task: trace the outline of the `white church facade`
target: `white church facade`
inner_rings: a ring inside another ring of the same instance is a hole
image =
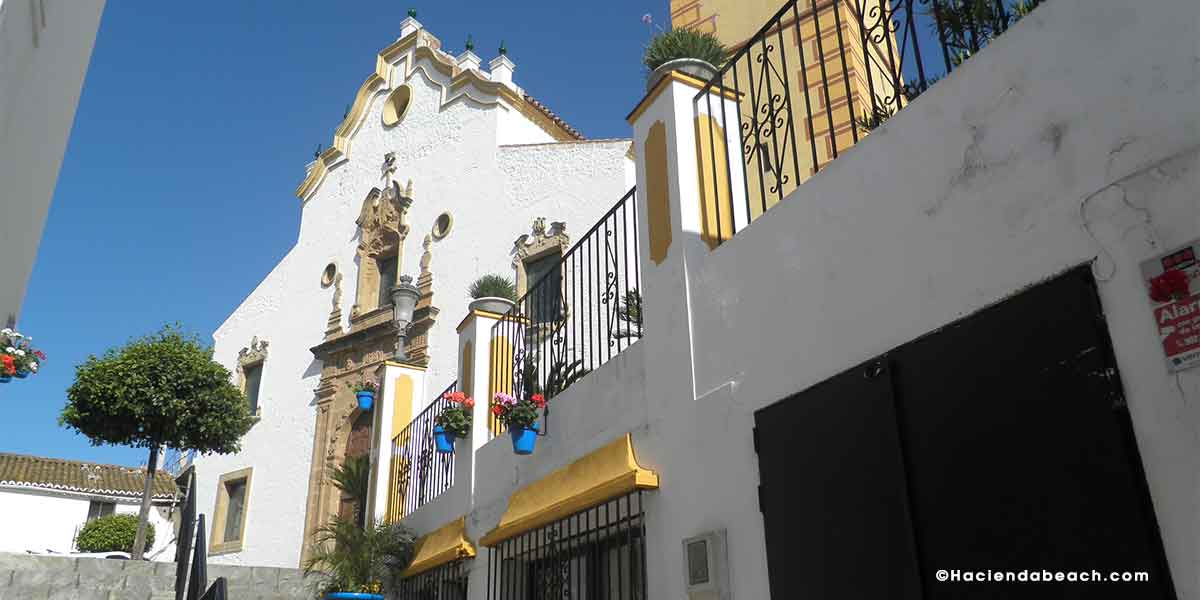
[[[512,81],[515,66],[504,54],[492,59],[486,72],[470,49],[455,57],[440,50],[440,41],[411,17],[403,23],[400,39],[379,53],[376,71],[368,77],[330,147],[313,162],[297,192],[302,218],[296,245],[215,332],[215,359],[227,365],[253,399],[259,417],[236,455],[198,457],[199,507],[214,514],[213,561],[249,565],[298,566],[305,534],[338,510],[338,492],[326,481],[327,465],[340,463],[347,451],[363,453],[365,428],[346,384],[373,378],[376,367],[392,357],[397,338],[386,291],[401,277],[410,276],[422,292],[407,346],[409,361],[423,369],[427,388],[441,390],[457,378],[458,336],[455,330],[470,301],[467,287],[480,275],[498,272],[524,285],[526,263],[562,255],[576,230],[585,231],[634,184],[629,140],[587,140]],[[516,256],[518,237],[526,247],[535,235],[542,240],[538,254]],[[225,522],[231,500],[240,525]]]
[[[586,142],[511,83],[511,63],[498,56],[485,76],[470,53],[451,58],[412,19],[380,57],[347,118],[298,190],[304,215],[297,245],[215,334],[217,358],[235,372],[261,413],[238,455],[197,459],[201,511],[212,510],[214,562],[296,567],[312,530],[346,506],[327,480],[329,466],[349,456],[370,456],[369,516],[410,526],[420,536],[415,560],[388,598],[409,600],[880,598],[1019,597],[1033,586],[1046,597],[1200,599],[1196,472],[1200,472],[1200,370],[1168,365],[1156,316],[1168,302],[1200,302],[1200,138],[1194,2],[1172,0],[1132,14],[1119,0],[1056,0],[1040,6],[803,181],[767,188],[788,173],[742,137],[764,130],[814,153],[820,138],[802,126],[805,98],[775,98],[762,110],[751,95],[673,71],[652,85],[627,116],[632,139]],[[488,410],[495,393],[548,397],[532,454],[521,454]],[[448,388],[474,397],[472,430],[450,453],[435,453],[430,422]],[[483,309],[464,293],[471,279],[493,272],[515,277],[522,297],[508,313]],[[406,275],[420,292],[401,351],[386,290]],[[771,43],[801,28],[781,21],[730,59],[769,75]],[[1158,298],[1148,278],[1172,269],[1188,273],[1186,298]],[[381,385],[371,412],[358,410],[347,385],[369,380]],[[780,193],[777,203],[751,208],[755,187]],[[1021,572],[1051,573],[1052,582],[1030,584],[1014,578]],[[763,122],[738,121],[763,110]]]

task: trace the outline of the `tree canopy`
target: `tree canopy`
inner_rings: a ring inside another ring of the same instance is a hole
[[[194,450],[204,453],[229,453],[238,451],[240,439],[254,423],[245,397],[231,382],[229,370],[212,360],[212,350],[193,335],[185,334],[176,327],[168,326],[156,333],[107,351],[102,357],[91,356],[76,368],[76,380],[67,392],[68,401],[58,422],[87,436],[95,446],[107,444],[151,448],[159,446],[180,450]]]

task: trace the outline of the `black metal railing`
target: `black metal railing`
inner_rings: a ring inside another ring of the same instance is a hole
[[[220,576],[209,586],[207,579],[207,551],[205,521],[205,514],[198,514],[194,521],[182,523],[180,540],[193,540],[192,532],[185,532],[190,535],[183,536],[184,528],[194,528],[194,546],[192,550],[190,569],[190,574],[187,578],[185,592],[177,570],[176,589],[176,598],[184,597],[188,600],[226,600],[226,579]],[[177,569],[181,566],[186,570],[186,563],[177,563]]]
[[[642,491],[609,500],[560,520],[500,542],[489,551],[488,600],[561,599],[604,599],[643,600],[647,599],[645,533]]]
[[[390,522],[395,522],[412,513],[450,488],[454,482],[454,455],[436,452],[433,436],[434,420],[451,403],[443,396],[457,390],[457,380],[440,394],[400,432],[392,439],[392,453],[390,469],[390,490],[387,515]]]
[[[469,574],[467,559],[457,559],[435,568],[401,580],[391,597],[397,600],[466,600]]]
[[[184,487],[184,497],[180,514],[180,528],[177,536],[175,561],[177,566],[174,590],[176,600],[183,600],[185,595],[189,564],[195,532],[196,524],[195,471],[194,467],[188,467],[177,480],[177,484]]]
[[[719,72],[695,97],[704,215],[704,237],[714,246],[730,237],[788,195],[795,188],[1004,31],[1044,0],[790,0],[750,39],[736,48]]]
[[[643,329],[636,189],[631,189],[563,255],[557,265],[531,284],[509,312],[494,325],[491,333],[490,394],[502,392],[522,397],[541,392],[549,400],[641,338]],[[494,418],[488,429],[494,437],[504,429]]]
[[[194,467],[189,465],[175,481],[185,489],[180,516],[180,526],[176,541],[175,561],[177,566],[174,587],[176,600],[227,600],[225,577],[217,578],[211,586],[207,586],[207,550],[205,528],[205,515],[196,513],[196,480]]]

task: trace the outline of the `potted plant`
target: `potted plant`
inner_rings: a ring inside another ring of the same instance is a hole
[[[516,288],[510,278],[497,274],[485,274],[477,279],[469,286],[468,293],[473,300],[468,307],[472,310],[480,310],[498,314],[507,314],[517,300]]]
[[[537,422],[539,412],[545,408],[546,404],[545,397],[539,393],[533,393],[527,398],[517,399],[511,395],[501,392],[495,395],[492,402],[491,411],[506,427],[512,440],[514,453],[520,455],[530,455],[534,450],[539,430]]]
[[[359,408],[364,411],[370,411],[373,405],[374,398],[378,389],[378,384],[370,381],[363,381],[349,386],[355,394]]]
[[[443,396],[449,403],[435,419],[434,435],[437,451],[441,453],[453,453],[456,438],[464,438],[469,435],[472,423],[472,411],[475,405],[475,401],[463,392],[456,391],[454,392],[446,392]]]
[[[405,526],[374,521],[362,528],[352,519],[338,516],[316,531],[310,557],[304,564],[305,575],[319,575],[322,579],[317,587],[318,598],[329,600],[384,600],[382,584],[392,582],[411,562],[415,553],[415,534]]]
[[[45,354],[31,346],[32,339],[10,328],[0,329],[0,383],[6,383],[15,378],[22,379],[37,373],[41,362],[45,360]]]
[[[707,82],[718,74],[718,69],[725,61],[727,54],[725,47],[714,34],[683,28],[677,28],[657,34],[650,42],[645,51],[643,61],[650,72],[647,84],[647,90],[652,89],[670,71],[680,71]]]

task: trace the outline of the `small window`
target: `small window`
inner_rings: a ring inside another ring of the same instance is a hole
[[[89,504],[89,508],[87,520],[91,521],[98,518],[114,514],[115,510],[115,503],[111,502],[95,501],[91,501]]]
[[[218,481],[211,533],[210,554],[219,554],[242,551],[246,530],[247,515],[250,499],[252,468],[247,468],[222,475]]]
[[[247,398],[250,412],[251,415],[257,415],[259,407],[258,403],[263,363],[259,363],[246,366],[244,368],[245,387],[244,392]]]
[[[526,305],[534,323],[540,324],[558,321],[562,318],[561,254],[554,252],[540,258],[527,262],[525,266],[529,288],[527,292]]]
[[[396,283],[397,257],[392,257],[377,259],[377,265],[379,272],[379,293],[377,306],[381,307],[391,304],[390,292]]]
[[[227,542],[232,541],[240,541],[244,516],[246,489],[246,479],[241,479],[225,483],[225,492],[228,498],[223,539]]]

